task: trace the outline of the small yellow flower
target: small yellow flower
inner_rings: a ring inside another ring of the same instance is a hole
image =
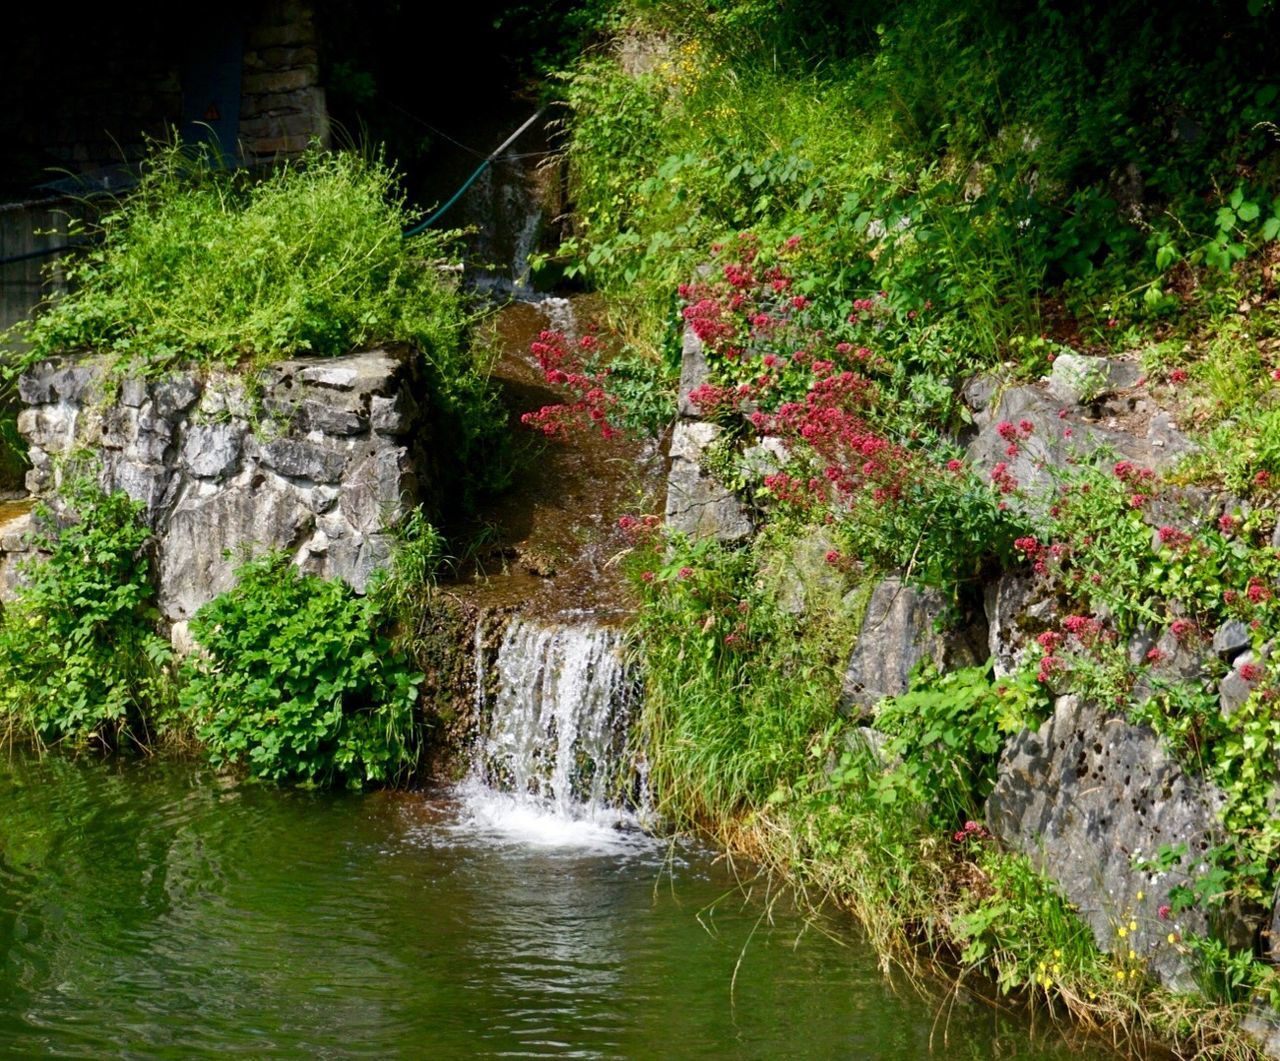
[[[1056,958],[1061,958],[1063,951],[1059,948],[1055,948],[1052,955]]]
[[[1117,931],[1117,934],[1120,939],[1126,938],[1128,931],[1124,926],[1120,926]]]
[[[1177,934],[1173,932],[1170,932],[1167,937],[1167,941],[1172,944],[1177,942]]]
[[[1136,959],[1137,955],[1132,949],[1128,951],[1128,956],[1130,960]]]
[[[1131,980],[1135,979],[1137,975],[1137,969],[1132,969],[1129,973],[1129,979]]]
[[[1125,978],[1125,974],[1123,970],[1117,970],[1115,975],[1118,982],[1122,982]]]
[[[1145,893],[1141,890],[1139,890],[1136,895],[1136,899],[1141,902],[1145,897]]]
[[[1137,921],[1131,920],[1128,927],[1130,932],[1136,932],[1138,928]]]

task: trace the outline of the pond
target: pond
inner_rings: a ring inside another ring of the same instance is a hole
[[[1052,1058],[1085,1056],[980,1003],[951,1000],[945,1008],[887,984],[872,954],[840,918],[811,927],[781,898],[696,846],[545,815],[474,786],[441,793],[310,794],[235,782],[194,764],[155,760],[137,763],[16,755],[0,763],[0,1048],[5,1056],[182,1057],[230,1054],[278,1057],[511,1057],[922,1058]]]

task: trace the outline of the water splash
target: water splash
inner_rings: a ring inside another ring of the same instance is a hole
[[[480,830],[541,845],[598,845],[607,839],[639,828],[639,819],[627,806],[633,771],[627,754],[628,730],[636,697],[636,680],[624,661],[622,632],[584,618],[560,623],[518,617],[509,622],[490,672],[486,664],[483,633],[476,633],[477,703],[485,730],[476,752],[471,778],[458,791],[470,824]]]

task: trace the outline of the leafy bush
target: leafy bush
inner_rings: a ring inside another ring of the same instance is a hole
[[[881,799],[928,807],[931,820],[940,829],[955,829],[963,820],[981,817],[980,810],[995,781],[997,759],[1007,737],[1035,721],[1046,705],[1046,695],[1025,675],[999,682],[993,680],[990,663],[940,674],[929,671],[914,676],[909,691],[882,703],[876,713],[876,727],[891,736],[884,751],[887,759],[899,764],[880,778],[877,789]]]
[[[150,716],[167,706],[172,694],[166,670],[171,655],[168,643],[157,635],[148,551],[151,535],[141,518],[141,506],[122,493],[105,495],[89,481],[75,480],[62,488],[73,519],[54,536],[41,535],[35,544],[49,553],[47,560],[28,563],[16,601],[6,608],[0,630],[0,710],[11,732],[26,732],[38,740],[113,746],[147,739]],[[46,526],[53,517],[45,510],[39,514]]]
[[[565,145],[575,203],[572,236],[561,249],[568,270],[631,302],[655,333],[669,325],[663,295],[701,263],[707,244],[749,230],[769,243],[799,234],[817,258],[810,295],[849,300],[883,291],[890,305],[904,313],[932,302],[939,314],[938,339],[971,369],[992,364],[1016,338],[1042,332],[1042,301],[1088,290],[1080,315],[1105,299],[1104,320],[1122,314],[1150,320],[1197,310],[1169,293],[1174,270],[1196,270],[1211,287],[1236,264],[1280,234],[1274,108],[1279,91],[1271,64],[1278,25],[1266,7],[1176,3],[1156,13],[1130,0],[1105,9],[1050,10],[1029,1],[992,5],[935,0],[838,11],[826,4],[622,2],[621,63],[592,54],[566,73],[566,96],[574,111]],[[1162,56],[1158,65],[1134,61],[1141,54]]]
[[[191,631],[201,650],[187,661],[181,701],[216,764],[244,764],[254,776],[284,782],[355,787],[392,780],[414,765],[418,745],[413,712],[419,678],[392,647],[377,600],[359,596],[344,584],[303,574],[279,553],[247,563],[239,569],[236,586],[202,607],[191,621]]]

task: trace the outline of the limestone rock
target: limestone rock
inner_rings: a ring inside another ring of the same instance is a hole
[[[140,408],[147,399],[148,389],[146,380],[135,378],[123,380],[120,390],[120,404],[129,408]]]
[[[315,442],[288,437],[283,437],[255,445],[257,457],[263,465],[288,478],[303,479],[318,483],[332,483],[340,480],[347,465],[348,453]]]
[[[402,390],[393,397],[373,396],[370,405],[370,424],[375,433],[396,436],[404,435],[419,416],[419,409],[408,390]]]
[[[395,523],[404,513],[403,497],[415,493],[411,480],[410,462],[407,449],[398,447],[380,449],[352,468],[343,481],[339,502],[342,513],[349,525],[362,533],[371,534]]]
[[[714,424],[698,421],[679,421],[674,429],[670,448],[671,466],[669,474],[665,518],[669,529],[696,538],[715,538],[724,542],[740,541],[750,536],[753,526],[745,507],[730,491],[703,468],[702,457],[705,451],[720,435],[721,429]]]
[[[159,604],[167,620],[184,623],[200,606],[232,584],[234,570],[248,555],[281,549],[306,568],[364,589],[373,571],[389,560],[392,542],[385,528],[430,487],[431,453],[419,406],[412,396],[420,361],[409,351],[378,350],[342,358],[303,358],[270,365],[261,372],[253,401],[242,377],[227,372],[177,373],[162,381],[126,380],[114,393],[100,392],[97,382],[108,371],[100,358],[59,359],[36,366],[24,378],[22,392],[32,407],[22,410],[18,426],[29,442],[31,461],[28,484],[34,493],[55,487],[64,455],[89,447],[103,489],[122,490],[145,504],[147,521],[156,534]],[[266,443],[249,435],[249,423],[270,412],[280,433]],[[8,552],[0,547],[0,582]]]
[[[1158,638],[1148,631],[1143,631],[1131,638],[1129,649],[1130,663],[1142,668],[1133,690],[1134,701],[1144,703],[1160,689],[1184,683],[1205,681],[1210,656],[1205,645],[1198,638],[1190,637],[1182,641],[1167,627]]]
[[[173,420],[186,411],[195,403],[201,392],[201,385],[194,375],[187,374],[175,376],[154,385],[152,389],[152,400],[156,415],[162,419]]]
[[[1219,684],[1220,709],[1224,717],[1228,717],[1242,706],[1262,680],[1262,673],[1271,654],[1272,646],[1269,642],[1256,653],[1252,650],[1245,650],[1233,660],[1231,669]]]
[[[1091,402],[1104,395],[1134,386],[1142,375],[1141,368],[1136,362],[1096,357],[1087,357],[1072,353],[1061,353],[1054,361],[1048,385],[1050,395],[1060,401],[1075,405]]]
[[[297,369],[297,377],[300,382],[341,391],[357,391],[367,394],[382,394],[387,392],[391,380],[395,378],[401,366],[401,360],[386,350],[376,350],[351,355],[342,358],[308,362]]]
[[[1013,571],[1004,574],[984,587],[984,608],[988,631],[988,650],[997,676],[1003,677],[1017,670],[1027,648],[1038,634],[1055,626],[1059,612],[1058,603],[1051,590],[1040,580],[1028,573]]]
[[[991,415],[984,415],[979,432],[967,446],[967,457],[976,468],[990,475],[1001,463],[1016,482],[1022,497],[1012,496],[1011,501],[1035,515],[1046,514],[1055,485],[1054,473],[1076,464],[1102,459],[1126,458],[1157,469],[1172,465],[1184,450],[1172,445],[1153,449],[1145,432],[1141,436],[1125,431],[1117,414],[1101,421],[1068,400],[1054,398],[1052,392],[1037,386],[1025,385],[1005,390]],[[1015,427],[1017,437],[1012,439],[1001,436],[1000,425],[1007,422]]]
[[[1166,940],[1169,933],[1225,934],[1230,939],[1246,939],[1254,928],[1238,918],[1212,926],[1204,910],[1194,908],[1166,921],[1157,914],[1173,887],[1192,881],[1206,852],[1223,839],[1216,813],[1222,798],[1209,784],[1186,774],[1149,728],[1131,724],[1071,695],[1058,699],[1053,716],[1036,731],[1025,731],[1010,742],[1001,758],[997,783],[988,800],[987,819],[993,835],[1027,856],[1056,883],[1077,908],[1103,950],[1133,950],[1165,984],[1179,991],[1195,987],[1191,958]],[[1164,848],[1183,852],[1166,871],[1138,867],[1141,860],[1155,859]]]
[[[29,540],[35,528],[33,513],[25,512],[0,524],[0,603],[6,603],[12,600],[18,587],[22,583],[21,570],[23,563],[35,554]]]
[[[1212,642],[1213,650],[1228,663],[1251,646],[1251,636],[1248,628],[1241,620],[1232,619],[1224,623],[1215,631]]]
[[[955,629],[937,629],[947,610],[948,601],[941,591],[911,587],[898,578],[884,579],[872,592],[859,636],[843,677],[840,710],[851,715],[865,713],[883,698],[906,692],[913,667],[928,657],[941,670],[974,665],[986,658],[987,631],[980,621],[966,623]]]
[[[984,374],[974,377],[965,383],[961,392],[961,396],[977,421],[982,422],[992,403],[1000,391],[1000,381],[993,376]]]
[[[228,422],[194,426],[188,431],[182,452],[182,461],[187,470],[196,477],[222,479],[233,475],[239,466],[247,425]]]
[[[678,412],[681,417],[697,419],[702,415],[700,407],[689,399],[690,392],[707,382],[709,378],[709,369],[702,342],[691,328],[685,328],[683,336],[681,372],[678,393]]]
[[[168,519],[159,543],[159,603],[164,614],[175,619],[189,619],[201,605],[233,585],[233,570],[248,557],[283,547],[292,551],[309,530],[312,517],[291,490],[246,473],[226,485],[194,484],[178,501]]]

